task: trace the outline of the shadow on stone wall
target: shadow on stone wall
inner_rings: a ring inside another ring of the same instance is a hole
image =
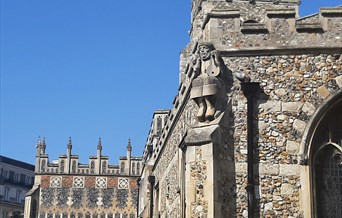
[[[215,150],[215,154],[219,170],[217,178],[219,182],[219,187],[216,189],[219,196],[218,198],[222,202],[221,207],[221,217],[235,217],[236,213],[237,194],[236,185],[236,177],[234,143],[234,137],[235,117],[232,111],[232,105],[228,103],[228,107],[226,111],[229,115],[224,117],[227,119],[225,127],[221,126],[222,134],[222,140],[218,146],[214,146]]]

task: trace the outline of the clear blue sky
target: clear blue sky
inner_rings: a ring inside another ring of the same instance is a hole
[[[73,137],[73,154],[79,154],[82,162],[87,164],[88,156],[96,154],[98,137],[102,137],[103,147],[103,154],[109,156],[111,165],[117,163],[119,155],[125,155],[125,150],[129,137],[132,142],[134,156],[140,156],[144,147],[150,126],[152,115],[155,110],[171,108],[173,99],[177,95],[179,66],[179,54],[189,41],[187,33],[190,27],[190,0],[159,1],[155,0],[144,1],[138,0],[125,1],[113,0],[34,0],[30,1],[20,0],[1,0],[1,135],[0,154],[6,156],[33,164],[35,157],[35,146],[38,136],[46,137],[47,151],[51,161],[66,152],[68,137]],[[342,5],[341,0],[302,0],[300,16],[316,13],[320,7]]]

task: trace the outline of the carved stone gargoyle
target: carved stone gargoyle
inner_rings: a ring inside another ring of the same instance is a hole
[[[197,116],[199,122],[209,122],[217,118],[225,109],[227,102],[227,94],[231,88],[233,83],[232,72],[228,69],[218,51],[214,47],[212,43],[206,42],[201,42],[198,46],[197,54],[196,58],[192,61],[192,69],[194,73],[194,78],[192,82],[192,87],[191,91],[190,98],[194,100],[199,107],[198,111]]]

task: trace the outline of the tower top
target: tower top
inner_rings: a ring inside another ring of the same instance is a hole
[[[98,150],[102,150],[102,140],[100,136],[99,138],[97,148]]]
[[[198,13],[202,10],[207,11],[205,10],[210,10],[214,8],[218,9],[227,8],[227,7],[231,9],[242,9],[247,6],[245,4],[256,5],[268,5],[272,6],[277,7],[277,5],[290,6],[298,7],[299,3],[300,5],[300,0],[192,0],[192,21]],[[203,7],[204,4],[208,4],[208,7],[205,6]],[[244,5],[246,6],[242,7],[239,7],[239,5]]]
[[[131,141],[132,140],[128,139],[127,150],[131,151],[132,150]]]
[[[71,136],[70,136],[68,141],[67,148],[69,150],[73,149],[72,148],[72,143]]]

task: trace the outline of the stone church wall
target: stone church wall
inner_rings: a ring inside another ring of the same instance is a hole
[[[314,198],[310,193],[310,174],[308,164],[308,151],[304,151],[307,142],[305,132],[309,129],[319,110],[331,97],[341,95],[342,83],[342,59],[341,55],[342,7],[323,8],[316,14],[302,18],[298,17],[298,0],[281,0],[276,2],[265,0],[247,1],[193,0],[192,16],[191,41],[181,54],[179,92],[168,115],[160,138],[150,157],[151,171],[149,175],[154,175],[156,179],[153,217],[247,217],[247,114],[247,101],[241,89],[241,78],[234,77],[233,85],[227,93],[227,107],[220,121],[201,122],[197,120],[198,105],[189,97],[195,76],[191,70],[194,63],[194,58],[198,58],[198,45],[202,42],[211,42],[221,55],[225,64],[234,75],[242,73],[248,76],[251,81],[260,83],[260,91],[257,95],[254,107],[254,171],[255,217],[312,217],[315,212],[311,210],[312,203],[307,203],[307,197]]]
[[[342,87],[341,81],[342,77],[342,59],[340,54],[307,54],[303,55],[280,55],[251,57],[225,58],[226,62],[233,71],[250,72],[251,77],[261,82],[261,87],[264,93],[260,94],[255,115],[258,120],[256,131],[259,146],[255,149],[256,181],[256,194],[258,198],[261,216],[292,216],[297,217],[302,215],[299,202],[301,187],[299,164],[301,160],[299,150],[304,131],[309,120],[316,110],[323,102],[329,96],[337,93]],[[246,101],[242,93],[236,90],[233,99],[233,111],[235,123],[234,140],[236,167],[237,178],[236,176],[237,209],[236,213],[242,215],[246,209],[247,197],[245,190],[247,170],[247,152]]]

